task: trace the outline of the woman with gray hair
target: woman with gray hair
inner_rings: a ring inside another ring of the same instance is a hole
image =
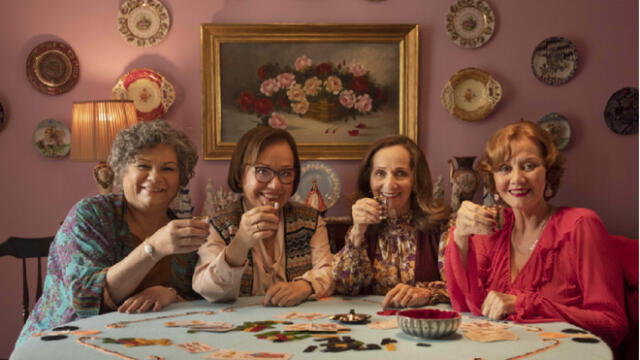
[[[194,252],[204,243],[209,233],[208,224],[203,221],[188,219],[177,220],[168,207],[181,186],[186,186],[193,174],[197,157],[196,150],[185,134],[159,120],[140,123],[120,132],[113,143],[109,162],[114,171],[117,183],[122,189],[122,194],[99,195],[81,200],[71,209],[50,248],[44,291],[21,332],[17,345],[36,332],[50,329],[76,319],[90,317],[107,311],[134,312],[157,311],[174,302],[198,296],[191,290],[191,279],[197,256]]]

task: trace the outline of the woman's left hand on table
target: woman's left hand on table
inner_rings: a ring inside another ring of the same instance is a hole
[[[177,294],[175,290],[162,286],[152,286],[141,291],[125,300],[118,308],[118,312],[135,313],[135,312],[140,313],[149,311],[159,311],[164,307],[174,302],[178,299]]]
[[[494,320],[502,319],[515,312],[516,296],[514,295],[497,292],[492,290],[488,294],[481,307],[482,315]]]
[[[312,294],[313,290],[308,282],[299,280],[300,281],[286,282],[278,282],[269,288],[263,300],[263,306],[295,306],[307,299]]]
[[[417,288],[409,285],[401,283],[397,285],[387,293],[382,303],[382,308],[391,307],[408,307],[421,306],[427,303],[432,293],[426,289]]]

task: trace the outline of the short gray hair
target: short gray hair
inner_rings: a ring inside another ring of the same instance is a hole
[[[149,122],[141,122],[119,132],[116,137],[112,145],[108,161],[115,174],[115,180],[117,184],[121,184],[123,174],[128,165],[135,160],[136,155],[142,150],[149,149],[161,144],[172,146],[176,152],[178,163],[180,186],[186,186],[194,174],[194,168],[198,157],[196,148],[183,131],[172,128],[165,120],[156,120]]]

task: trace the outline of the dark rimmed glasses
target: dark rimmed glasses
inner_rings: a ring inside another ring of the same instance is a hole
[[[283,184],[292,184],[296,177],[296,172],[294,168],[290,168],[282,169],[277,171],[266,166],[258,165],[248,165],[254,168],[255,179],[259,182],[264,183],[269,183],[277,174],[279,181]]]

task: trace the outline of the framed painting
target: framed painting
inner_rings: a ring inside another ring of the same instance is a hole
[[[204,159],[215,160],[230,159],[237,140],[248,130],[256,126],[267,126],[283,128],[290,132],[296,140],[301,158],[322,160],[361,159],[372,142],[387,135],[403,134],[417,142],[418,82],[418,25],[335,25],[313,24],[201,24],[203,111],[203,139]]]

